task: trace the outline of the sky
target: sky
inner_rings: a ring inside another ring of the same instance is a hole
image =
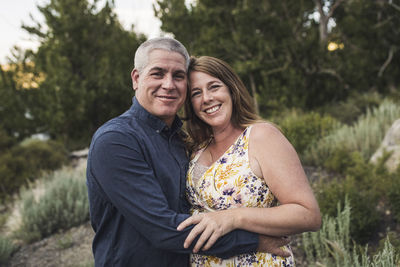
[[[7,57],[11,57],[11,50],[14,45],[18,46],[24,49],[30,48],[34,49],[38,47],[38,42],[25,31],[21,27],[22,23],[28,25],[34,25],[34,21],[31,19],[30,15],[38,21],[42,22],[43,18],[36,5],[42,5],[50,0],[0,0],[1,5],[0,14],[0,63],[7,63]],[[135,33],[143,33],[150,38],[160,36],[161,33],[160,28],[161,23],[154,15],[152,6],[155,0],[114,0],[115,4],[115,11],[121,23],[126,29],[130,29],[132,24],[134,24]]]

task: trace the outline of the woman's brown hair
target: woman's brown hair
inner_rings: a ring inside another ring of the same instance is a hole
[[[190,61],[188,75],[192,72],[197,71],[205,73],[221,80],[229,89],[232,99],[232,116],[231,120],[234,127],[240,128],[244,128],[260,120],[259,116],[255,112],[253,100],[248,91],[239,77],[227,63],[219,59],[208,56],[202,56],[197,58],[192,57]],[[193,149],[198,149],[203,146],[206,145],[212,136],[212,130],[210,126],[198,118],[195,113],[191,102],[190,79],[189,80],[189,87],[187,91],[187,97],[185,103],[185,116],[187,121],[186,124],[187,131],[190,137],[190,147]]]

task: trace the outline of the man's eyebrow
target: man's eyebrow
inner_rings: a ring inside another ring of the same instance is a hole
[[[149,70],[150,71],[158,71],[165,72],[166,70],[160,67],[154,67]]]
[[[173,73],[177,74],[181,74],[182,73],[186,75],[186,71],[182,70],[177,70]]]

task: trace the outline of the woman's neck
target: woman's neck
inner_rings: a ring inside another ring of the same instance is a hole
[[[208,145],[206,149],[207,153],[204,155],[209,155],[206,157],[210,157],[204,162],[208,167],[224,154],[227,150],[235,141],[244,129],[236,128],[231,124],[227,125],[228,126],[217,128],[213,127],[213,137],[211,141]]]
[[[216,148],[221,148],[223,149],[230,146],[237,138],[241,133],[244,129],[234,127],[232,124],[230,124],[222,128],[213,128],[213,139],[210,144]]]

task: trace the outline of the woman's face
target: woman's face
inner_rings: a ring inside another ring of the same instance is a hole
[[[229,88],[220,80],[203,72],[195,71],[190,73],[190,97],[194,112],[200,119],[214,128],[224,128],[230,124],[231,124],[232,110],[233,107],[232,100]]]

